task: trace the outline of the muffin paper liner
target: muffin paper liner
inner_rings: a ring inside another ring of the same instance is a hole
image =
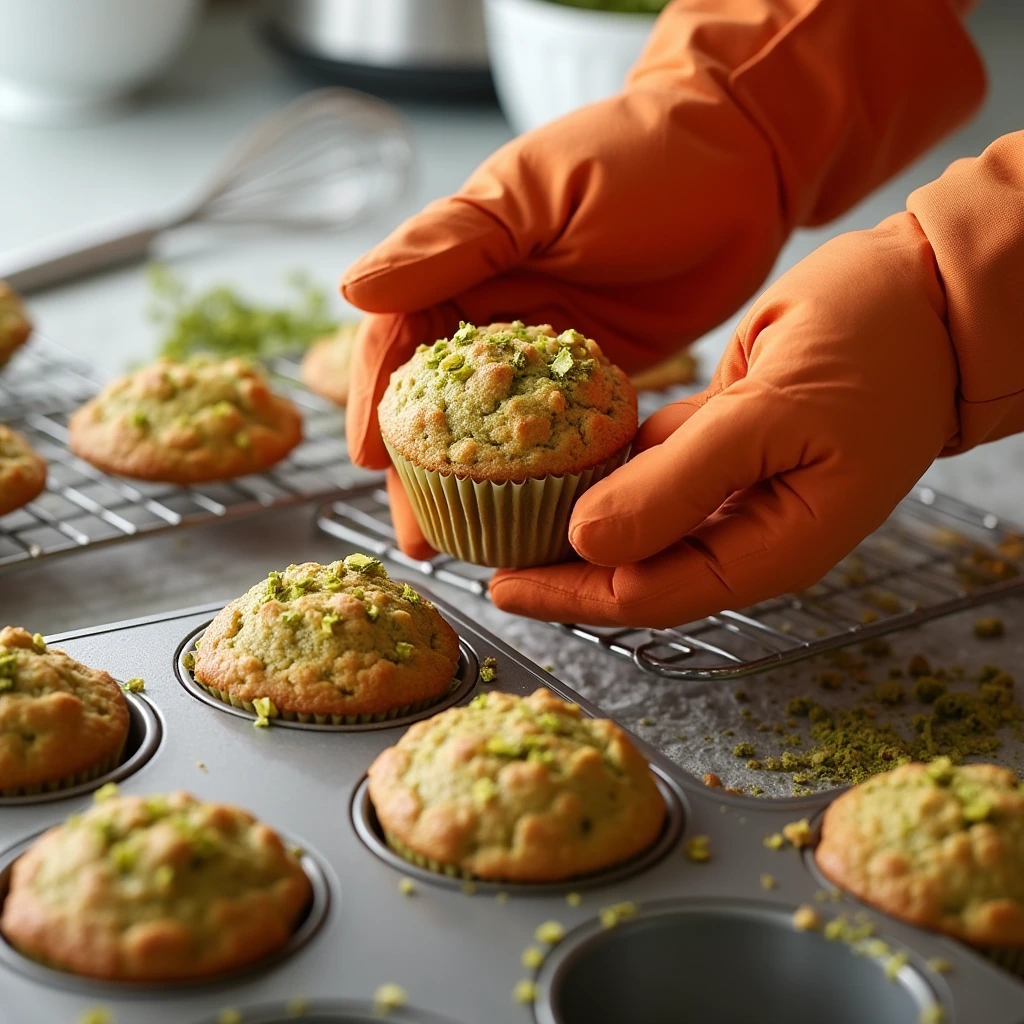
[[[96,779],[114,770],[122,761],[124,750],[123,742],[115,752],[92,765],[75,773],[51,780],[18,787],[0,788],[0,797],[34,796],[74,787]]]
[[[383,834],[388,847],[409,863],[447,877],[484,881],[478,876],[454,865],[444,863],[417,853],[408,847],[392,833],[385,830]]]
[[[385,721],[406,716],[427,708],[441,701],[451,692],[452,686],[457,685],[457,681],[453,681],[443,693],[425,700],[400,706],[383,713],[342,715],[334,714],[328,715],[298,712],[280,709],[275,717],[288,721],[305,723],[342,725],[365,724]],[[221,702],[257,715],[259,714],[253,703],[204,683],[193,674],[193,680],[208,694]]]
[[[479,481],[419,468],[385,443],[426,538],[433,547],[466,562],[497,568],[519,568],[565,561],[575,556],[567,535],[573,504],[587,489],[625,463],[629,454],[629,444],[607,460],[578,474],[549,475],[518,482]]]
[[[975,946],[975,950],[1000,967],[1019,977],[1024,979],[1024,947]]]

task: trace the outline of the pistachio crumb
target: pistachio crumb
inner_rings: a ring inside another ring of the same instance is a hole
[[[639,719],[639,725],[646,727],[650,726],[654,724],[652,720],[646,716]]]
[[[118,792],[118,787],[116,783],[108,782],[96,790],[93,796],[94,802],[101,803],[114,798]]]
[[[47,652],[47,646],[42,634],[37,632],[33,636],[33,647],[36,652],[41,654]]]
[[[813,836],[808,819],[805,818],[798,821],[792,822],[785,825],[782,830],[784,838],[789,841],[791,845],[798,849],[801,849],[810,845],[812,841]]]
[[[765,873],[760,875],[760,885],[762,889],[771,890],[777,887],[777,880],[770,874]]]
[[[551,945],[556,945],[564,938],[565,930],[562,924],[556,921],[551,920],[544,922],[538,926],[535,932],[535,937],[539,942]]]
[[[536,998],[537,994],[537,989],[535,983],[528,979],[521,979],[514,987],[512,996],[514,1001],[520,1004],[532,1004]]]
[[[782,833],[774,833],[763,839],[763,844],[766,848],[774,850],[781,850],[785,843],[785,839]]]
[[[885,963],[885,971],[886,977],[890,980],[895,980],[903,967],[909,962],[909,958],[907,954],[903,952],[899,952],[892,955]]]
[[[242,1024],[243,1018],[241,1012],[234,1008],[226,1008],[221,1010],[218,1016],[218,1024]]]
[[[496,893],[495,898],[496,902],[500,904],[504,904],[508,902],[509,896],[508,892],[500,891]]]
[[[94,1007],[83,1012],[79,1019],[79,1024],[113,1024],[114,1019],[112,1013],[107,1009],[103,1007]]]
[[[733,749],[733,755],[737,757],[748,758],[752,757],[756,754],[756,749],[752,743],[748,742],[744,742],[736,745]]]
[[[710,837],[706,835],[697,835],[689,839],[685,847],[685,855],[691,862],[702,863],[709,861],[711,857],[710,842]]]
[[[530,969],[537,969],[543,964],[545,956],[544,952],[537,947],[529,946],[523,952],[521,958],[522,965]]]
[[[937,974],[947,974],[953,971],[953,965],[949,960],[939,957],[932,957],[927,962],[928,969]]]
[[[608,929],[615,927],[620,923],[635,916],[639,910],[639,905],[631,901],[624,901],[600,909],[599,918],[603,928]]]
[[[192,672],[195,667],[195,656],[193,652],[185,652],[182,656],[182,665],[187,671]]]
[[[381,577],[387,575],[382,563],[379,559],[360,553],[354,553],[343,559],[343,564],[347,570],[370,576]]]
[[[421,600],[420,595],[407,583],[403,585],[402,598],[413,605],[419,604]]]
[[[997,617],[982,618],[975,621],[973,627],[974,634],[977,638],[984,639],[990,639],[1002,637],[1005,631],[1003,620]]]
[[[461,890],[464,895],[471,896],[477,892],[477,886],[472,880],[465,880],[461,886]]]
[[[249,434],[244,431],[240,431],[235,434],[234,441],[237,447],[244,450],[249,448],[251,445],[251,440]]]
[[[307,1013],[309,1006],[309,1000],[300,996],[291,998],[286,1005],[286,1011],[289,1018],[298,1018],[302,1017]]]
[[[946,1018],[944,1008],[938,1004],[933,1004],[923,1009],[919,1017],[920,1024],[943,1024]]]
[[[416,886],[412,879],[408,877],[403,877],[399,882],[398,886],[400,893],[406,896],[413,896],[416,892]]]
[[[479,678],[482,683],[490,683],[494,681],[497,675],[497,662],[495,658],[491,657],[486,657],[479,670]]]
[[[574,908],[580,906],[582,902],[582,897],[580,893],[574,891],[566,894],[565,898],[567,905]]]
[[[555,665],[548,663],[545,663],[540,666],[545,672],[554,673]]]
[[[199,770],[205,773],[209,770],[207,765],[201,760],[197,760],[196,765]]]
[[[794,928],[799,931],[817,931],[821,926],[821,920],[816,910],[811,905],[801,905],[794,913],[792,917],[792,923]]]
[[[415,646],[411,643],[403,641],[397,641],[395,646],[396,648],[396,656],[399,661],[407,661],[411,656]]]
[[[269,719],[274,718],[278,716],[278,710],[272,700],[267,697],[258,697],[253,700],[253,705],[258,716],[254,723],[254,727],[266,728],[269,724]]]
[[[402,1008],[408,999],[405,990],[396,984],[386,983],[379,986],[374,994],[373,1002],[376,1010],[381,1013],[386,1013],[392,1009]]]
[[[145,680],[139,677],[134,677],[127,680],[123,685],[124,690],[131,693],[139,693],[145,691]]]

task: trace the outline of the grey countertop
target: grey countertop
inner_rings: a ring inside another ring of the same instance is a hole
[[[146,214],[179,201],[212,169],[227,142],[261,114],[303,90],[262,51],[238,9],[215,12],[176,70],[119,120],[87,128],[63,129],[0,126],[0,252],[53,234],[116,217]],[[296,560],[337,558],[339,544],[314,531],[310,509],[292,509],[240,523],[222,524],[73,555],[4,576],[0,585],[0,618],[49,633],[233,597],[270,569]],[[420,172],[412,195],[373,222],[337,236],[285,235],[221,239],[217,245],[191,251],[174,261],[178,270],[197,286],[221,279],[260,296],[281,293],[286,273],[299,266],[328,286],[352,260],[428,200],[455,189],[478,161],[509,137],[509,128],[495,108],[406,108],[418,148]],[[786,246],[775,272],[786,269],[832,233],[873,224],[902,207],[909,190],[937,176],[953,158],[977,153],[998,135],[1020,128],[1020,98],[1024,93],[1024,65],[1020,60],[1024,4],[988,0],[973,17],[972,28],[987,59],[993,88],[983,111],[969,125],[838,222],[823,230],[800,232]],[[708,695],[647,676],[624,661],[542,625],[508,617],[481,602],[480,617],[512,644],[541,663],[551,663],[561,677],[631,726],[653,712],[666,719],[664,728],[644,733],[664,748],[672,748],[681,722],[709,703]],[[144,316],[146,288],[141,270],[130,269],[33,297],[32,308],[42,334],[88,360],[104,378],[153,353],[155,338]],[[1018,436],[935,465],[925,478],[935,486],[1012,519],[1024,519],[1024,440]],[[705,370],[709,373],[731,330],[730,322],[698,343]]]

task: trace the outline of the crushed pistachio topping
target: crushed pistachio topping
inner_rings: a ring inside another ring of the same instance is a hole
[[[821,928],[821,920],[816,910],[811,905],[801,905],[794,913],[792,917],[792,923],[794,928],[799,931],[815,931]]]
[[[736,745],[733,749],[733,755],[737,757],[747,758],[755,756],[756,749],[752,743],[744,742]]]
[[[114,798],[118,793],[118,787],[116,783],[108,782],[96,790],[93,795],[94,802],[101,803]]]
[[[545,957],[544,951],[536,947],[530,946],[523,951],[521,958],[521,962],[523,966],[529,969],[537,969],[543,964]]]
[[[145,680],[139,677],[134,677],[127,680],[123,685],[124,690],[131,693],[139,693],[145,691]]]
[[[615,927],[621,923],[636,916],[640,908],[637,903],[630,901],[624,901],[600,909],[599,918],[603,928],[608,929]]]
[[[564,926],[560,923],[552,920],[544,922],[535,929],[535,937],[538,942],[544,943],[550,945],[556,945],[564,938],[565,932]]]
[[[395,645],[397,661],[407,661],[411,656],[414,650],[414,645],[404,641],[397,641]]]
[[[386,1013],[391,1010],[403,1007],[407,1001],[407,993],[399,985],[392,983],[386,983],[379,986],[374,993],[373,1002],[376,1011]]]
[[[183,666],[187,671],[192,672],[195,667],[195,656],[193,652],[189,651],[183,654],[182,661]]]
[[[398,887],[401,894],[407,896],[413,896],[416,892],[416,887],[414,881],[408,877],[402,877],[398,883]]]
[[[343,559],[344,566],[351,571],[370,576],[382,577],[387,575],[383,565],[379,559],[360,553],[354,553]]]
[[[528,979],[522,979],[514,986],[512,997],[515,1002],[524,1005],[532,1004],[535,1000],[537,996],[537,988],[534,982]]]
[[[687,842],[684,849],[685,855],[689,860],[697,863],[701,863],[709,861],[711,857],[710,842],[710,837],[706,835],[697,835],[690,838]]]
[[[419,603],[421,599],[419,594],[407,583],[403,585],[402,598],[410,603],[415,605]]]
[[[131,421],[134,426],[139,429],[145,429],[148,425],[149,422],[147,414],[141,410],[135,410],[130,417]]]
[[[42,635],[38,632],[33,635],[32,641],[34,649],[36,653],[46,653],[47,649],[47,645]]]
[[[474,780],[472,788],[473,797],[476,802],[481,805],[485,805],[497,798],[499,792],[497,784],[489,777],[484,776]]]
[[[241,449],[248,449],[251,445],[251,439],[248,433],[244,431],[239,431],[234,436],[234,442],[237,447]]]
[[[484,659],[479,671],[479,678],[482,683],[491,683],[497,678],[497,660],[491,656]]]
[[[321,632],[325,635],[329,636],[333,635],[335,624],[340,621],[341,617],[334,613],[325,613],[321,619]]]

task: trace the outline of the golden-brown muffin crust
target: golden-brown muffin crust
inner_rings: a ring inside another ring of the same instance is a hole
[[[206,630],[195,658],[194,675],[201,683],[246,702],[269,697],[278,711],[327,716],[379,715],[445,695],[459,665],[458,637],[434,606],[407,585],[391,581],[379,560],[358,553],[325,566],[310,561],[272,574],[223,609]]]
[[[111,797],[47,832],[16,862],[0,922],[2,934],[24,954],[77,974],[103,979],[160,981],[198,979],[243,967],[286,945],[311,897],[311,886],[297,858],[287,850],[278,834],[243,810],[223,804],[203,803],[183,792],[169,795]]]
[[[16,790],[66,779],[120,754],[130,725],[127,704],[119,685],[108,673],[82,665],[62,651],[47,647],[40,635],[33,636],[21,628],[8,626],[0,630],[0,791]]]
[[[4,282],[0,280],[0,367],[4,366],[15,352],[26,342],[32,333],[33,325],[18,295]]]
[[[47,477],[47,465],[45,460],[35,452],[25,437],[5,425],[0,424],[0,516],[13,511],[37,497],[44,489]]]
[[[1024,946],[1024,793],[1014,772],[992,765],[953,766],[944,757],[928,764],[908,763],[865,782],[839,796],[826,811],[815,857],[820,870],[836,885],[888,913],[917,926],[943,932],[979,945]]]
[[[579,473],[607,460],[630,443],[637,429],[636,395],[623,372],[608,361],[597,344],[572,329],[556,336],[549,325],[526,327],[519,321],[480,328],[465,323],[451,338],[421,346],[411,360],[394,373],[377,411],[382,434],[394,450],[420,468],[477,480],[520,481],[533,477]]]
[[[334,334],[318,340],[305,355],[301,365],[301,380],[311,391],[341,406],[346,406],[348,398],[352,359],[359,322],[345,322],[340,325]]]
[[[637,855],[657,839],[665,817],[665,803],[645,760],[614,721],[584,718],[578,706],[564,702],[548,690],[540,688],[526,699],[496,691],[477,695],[468,706],[451,708],[411,727],[396,745],[380,754],[369,770],[369,793],[383,830],[398,849],[483,879],[529,882],[556,881],[601,870]]]
[[[104,471],[136,478],[185,484],[222,479],[264,470],[286,456],[302,439],[301,417],[290,401],[272,393],[263,374],[242,358],[223,360],[199,358],[183,364],[165,359],[112,382],[72,416],[69,427],[71,450]]]

